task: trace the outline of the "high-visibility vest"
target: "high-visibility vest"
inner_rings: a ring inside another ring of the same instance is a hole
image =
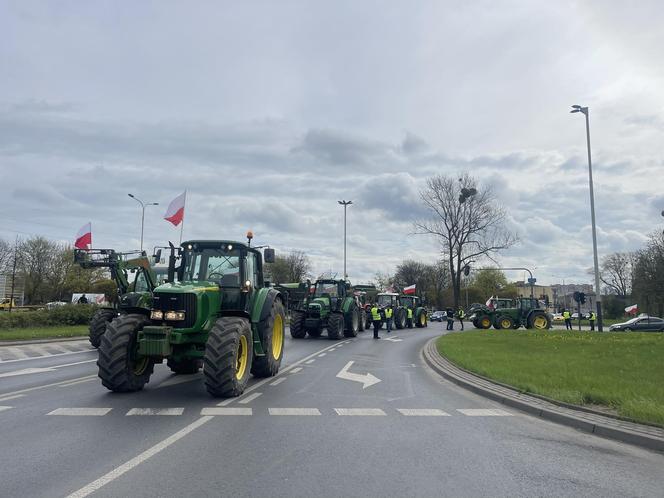
[[[570,313],[568,311],[564,311],[566,312],[563,312],[563,318],[566,319],[570,319],[571,317]]]
[[[372,320],[376,321],[380,321],[381,319],[381,318],[378,307],[373,307],[371,310]]]
[[[465,316],[465,311],[464,313],[463,309],[459,309],[458,313],[458,317],[461,319],[463,319]]]
[[[392,308],[388,307],[385,311],[385,317],[388,319],[392,318],[393,312]]]
[[[412,308],[408,308],[407,314],[407,318],[412,319],[413,315],[413,311]]]
[[[590,315],[589,319],[590,321],[594,321],[596,320],[596,316],[594,312],[591,312]]]

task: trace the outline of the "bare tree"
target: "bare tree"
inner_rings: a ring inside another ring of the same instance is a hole
[[[14,249],[13,245],[6,241],[0,238],[0,274],[10,272],[14,256]]]
[[[427,179],[426,187],[419,193],[423,203],[431,211],[432,219],[415,221],[416,233],[433,235],[438,239],[443,257],[448,263],[452,283],[455,307],[459,306],[462,273],[465,266],[481,258],[493,259],[495,253],[510,247],[518,241],[517,236],[505,227],[506,212],[504,208],[498,204],[490,187],[478,187],[477,180],[465,173],[461,178],[439,175]]]
[[[274,263],[269,264],[269,269],[273,283],[301,282],[308,276],[311,270],[311,264],[307,255],[301,251],[294,251],[285,256],[277,256]]]
[[[600,277],[603,284],[607,286],[609,292],[617,295],[621,297],[625,297],[631,293],[632,275],[633,262],[635,257],[633,253],[623,253],[618,252],[607,255],[602,259],[600,267]]]

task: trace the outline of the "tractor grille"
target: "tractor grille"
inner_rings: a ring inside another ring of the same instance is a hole
[[[173,294],[169,293],[155,293],[153,299],[153,309],[164,311],[185,311],[185,320],[176,322],[164,322],[177,328],[190,328],[196,323],[196,295],[192,293]]]

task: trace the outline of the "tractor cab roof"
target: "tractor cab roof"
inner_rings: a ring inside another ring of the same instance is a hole
[[[182,243],[181,246],[186,249],[199,248],[216,248],[224,246],[241,247],[247,249],[251,249],[246,243],[230,240],[190,240]]]
[[[397,296],[398,298],[399,294],[397,293],[382,292],[384,293],[379,293],[376,295],[381,296]]]

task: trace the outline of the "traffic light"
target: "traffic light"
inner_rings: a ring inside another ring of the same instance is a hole
[[[579,294],[579,299],[581,304],[585,304],[586,301],[586,297],[585,293],[581,292]]]
[[[463,269],[463,272],[464,276],[468,276],[470,272],[470,267],[469,265],[465,265]]]
[[[573,298],[575,302],[580,303],[581,297],[581,293],[577,291],[576,290],[573,294]]]

